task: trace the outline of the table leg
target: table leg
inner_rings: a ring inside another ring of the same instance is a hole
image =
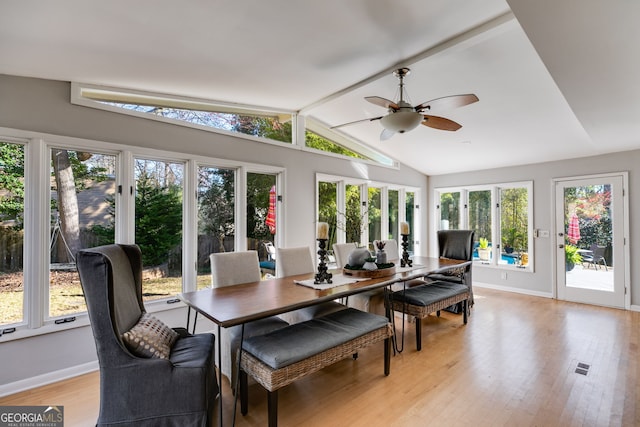
[[[223,427],[223,417],[222,386],[222,375],[221,362],[222,358],[221,343],[221,326],[217,324],[217,328],[218,334],[217,332],[218,360],[218,381],[220,390],[219,395],[219,427]],[[194,329],[195,331],[195,324]]]
[[[236,376],[232,380],[234,384],[235,394],[234,398],[233,413],[233,417],[232,426],[235,426],[236,409],[237,405],[238,395],[247,391],[245,390],[241,390],[237,387],[239,387],[239,381],[241,365],[241,359],[243,343],[245,327],[245,323],[242,323],[241,330],[240,342],[237,359],[237,363]],[[248,380],[246,383],[248,384]]]

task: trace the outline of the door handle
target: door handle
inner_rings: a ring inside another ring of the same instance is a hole
[[[558,248],[562,248],[560,249],[564,248],[564,245],[563,244],[559,244],[558,247]]]

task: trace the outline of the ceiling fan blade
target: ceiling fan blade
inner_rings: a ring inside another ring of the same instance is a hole
[[[379,117],[378,117],[362,119],[346,123],[345,123],[331,127],[330,128],[330,129],[334,129],[350,125],[362,122],[369,121],[373,121],[382,119],[385,116],[381,116]]]
[[[380,140],[383,141],[390,139],[396,132],[388,129],[384,129],[381,134],[380,136]]]
[[[384,98],[376,96],[369,96],[364,98],[366,99],[366,100],[376,105],[380,106],[384,108],[391,109],[395,111],[399,109],[399,106],[395,103],[394,102]]]
[[[455,131],[461,128],[462,126],[456,122],[452,121],[452,120],[441,117],[429,115],[425,115],[422,124],[429,127],[441,130],[451,131]]]
[[[474,94],[464,94],[460,95],[455,95],[438,98],[423,103],[415,107],[415,110],[419,112],[423,110],[440,110],[451,109],[464,106],[479,101],[478,97]]]

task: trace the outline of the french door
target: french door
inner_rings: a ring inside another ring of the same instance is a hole
[[[625,229],[627,209],[623,191],[626,180],[626,174],[613,174],[575,179],[558,179],[555,183],[555,198],[556,204],[555,221],[556,279],[558,299],[577,302],[621,308],[625,308],[625,285],[627,274],[627,256]]]

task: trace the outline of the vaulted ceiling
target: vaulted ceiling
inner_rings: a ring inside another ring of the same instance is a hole
[[[625,0],[427,0],[325,0],[321,1],[195,0],[184,2],[157,0],[90,2],[83,0],[61,0],[54,2],[0,0],[0,73],[86,83],[297,111],[328,126],[386,114],[385,109],[365,101],[363,97],[374,95],[397,101],[397,80],[391,72],[400,66],[412,68],[404,83],[412,105],[447,95],[475,93],[481,101],[461,108],[430,112],[459,122],[463,128],[451,133],[422,126],[380,142],[381,121],[368,122],[342,127],[339,131],[429,175],[557,160],[640,148],[640,52],[636,44],[640,37],[640,2]]]

